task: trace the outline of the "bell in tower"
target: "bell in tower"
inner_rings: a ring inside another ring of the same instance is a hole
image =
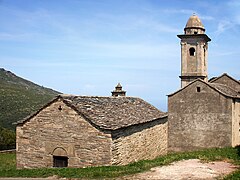
[[[207,66],[208,46],[208,42],[212,40],[205,34],[205,29],[202,23],[198,17],[194,13],[189,19],[184,29],[184,34],[178,36],[181,40],[181,77],[180,75],[181,81],[181,87],[183,88],[189,83],[199,78],[205,81],[208,81]]]

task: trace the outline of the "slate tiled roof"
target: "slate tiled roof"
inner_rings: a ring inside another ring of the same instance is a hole
[[[77,111],[90,121],[101,128],[106,129],[113,130],[129,126],[148,122],[165,117],[168,115],[162,112],[153,106],[143,100],[139,98],[131,97],[109,97],[87,96],[65,96],[61,96],[61,97],[65,103],[73,107]]]
[[[93,124],[103,129],[109,130],[113,130],[143,123],[151,122],[152,121],[167,117],[167,113],[164,113],[145,101],[139,98],[133,97],[123,97],[125,96],[117,97],[113,97],[85,96],[63,95],[59,95],[59,96],[44,106],[36,112],[20,121],[17,122],[18,125],[23,124],[39,113],[42,110],[53,102],[60,98],[66,104],[72,108],[89,121]]]
[[[221,74],[223,75],[216,77],[211,77],[213,78],[209,79],[209,83],[213,83],[217,80],[225,76],[229,78],[230,79],[231,79],[236,82],[240,84],[240,82],[232,77],[226,73]]]
[[[210,83],[216,80],[218,77],[212,77],[207,81]]]
[[[230,87],[222,84],[216,83],[208,83],[208,84],[219,92],[229,97],[236,98],[240,98],[240,93],[236,91]]]

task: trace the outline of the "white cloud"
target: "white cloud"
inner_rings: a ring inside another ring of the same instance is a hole
[[[96,85],[90,84],[84,84],[83,87],[82,91],[85,93],[88,92],[88,93],[94,91],[96,89]]]
[[[165,9],[162,11],[166,13],[179,14],[190,14],[197,13],[193,10],[189,9]]]
[[[227,7],[228,5],[227,9],[229,9],[228,17],[227,15],[228,21],[230,21],[232,23],[232,27],[237,26],[235,25],[240,25],[240,10],[239,12],[240,5],[240,1],[238,0],[231,0],[227,2]]]
[[[28,32],[24,33],[20,32],[0,32],[0,40],[18,41],[22,41],[27,42],[31,41],[32,42],[50,42],[51,40],[47,34],[45,35],[44,35],[40,33]]]
[[[236,55],[240,55],[240,52],[239,51],[235,52],[237,51],[232,51],[228,52],[230,51],[225,52],[221,52],[218,51],[210,53],[212,54],[212,57],[216,57],[229,56]]]
[[[215,18],[211,16],[203,15],[199,15],[200,19],[202,20],[206,20],[210,21],[215,20]]]
[[[227,30],[233,27],[234,25],[235,24],[227,20],[223,20],[219,22],[217,28],[217,29],[215,33],[216,36],[218,36],[223,33]]]
[[[21,39],[26,36],[25,35],[25,34],[18,35],[10,33],[0,32],[0,40],[16,40]]]

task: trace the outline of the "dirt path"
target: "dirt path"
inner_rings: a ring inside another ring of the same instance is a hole
[[[220,161],[219,162],[215,162],[203,163],[199,160],[197,159],[192,159],[188,160],[184,160],[173,163],[168,166],[156,167],[147,172],[137,174],[130,176],[126,176],[118,180],[128,180],[132,179],[137,180],[185,180],[189,179],[190,180],[211,179],[215,179],[224,175],[226,175],[236,170],[238,168],[237,167],[229,163]]]

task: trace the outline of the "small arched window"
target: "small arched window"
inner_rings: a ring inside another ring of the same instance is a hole
[[[53,167],[68,167],[68,161],[67,152],[64,148],[60,147],[56,147],[58,148],[55,148],[52,154],[53,156]]]
[[[195,56],[195,47],[194,49],[193,47],[189,49],[189,52],[190,56]]]

